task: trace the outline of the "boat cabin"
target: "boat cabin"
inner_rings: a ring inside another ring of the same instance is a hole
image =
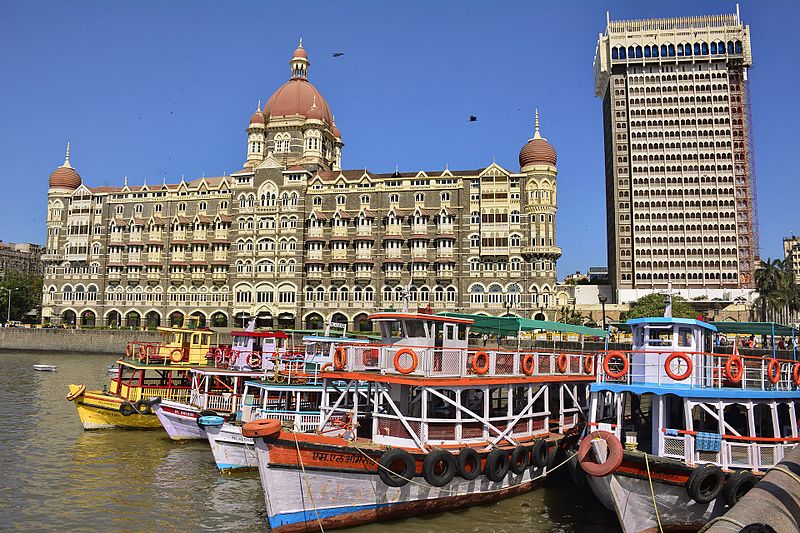
[[[152,363],[141,363],[119,359],[117,363],[119,371],[111,380],[109,387],[109,392],[126,399],[133,403],[142,399],[147,400],[158,397],[169,400],[185,403],[189,401],[192,390],[191,368],[185,366],[169,365],[159,365]]]
[[[194,326],[192,322],[188,322],[188,326],[180,327],[157,327],[162,339],[159,343],[145,342],[130,342],[126,348],[126,356],[144,363],[184,365],[207,365],[207,356],[211,349],[218,345],[219,335],[213,330]]]
[[[290,338],[284,331],[232,331],[233,341],[231,351],[230,366],[237,368],[243,368],[269,370],[274,368],[276,358],[291,351]]]

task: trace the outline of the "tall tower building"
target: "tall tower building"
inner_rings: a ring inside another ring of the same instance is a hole
[[[748,74],[752,61],[748,26],[741,23],[737,8],[737,14],[621,21],[607,20],[606,32],[599,37],[594,65],[596,95],[603,100],[605,151],[609,276],[620,301],[629,301],[643,294],[671,286],[686,297],[732,297],[745,292],[752,286],[758,253]]]

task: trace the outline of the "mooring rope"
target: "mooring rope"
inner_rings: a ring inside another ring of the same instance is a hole
[[[324,533],[324,529],[321,520],[317,507],[315,503],[306,471],[305,471],[297,437],[296,436],[296,432],[291,431],[292,435],[293,435],[300,464],[303,476],[306,483],[306,488],[314,510],[321,533]]]
[[[651,475],[648,458],[648,454],[646,452],[644,455],[646,467],[652,500],[654,508],[656,519],[660,533],[663,533],[663,530],[658,511],[657,504],[654,492],[654,488]]]

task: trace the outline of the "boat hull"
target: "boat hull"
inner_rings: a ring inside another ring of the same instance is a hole
[[[258,468],[258,460],[253,439],[242,436],[241,427],[230,423],[226,423],[221,426],[209,426],[205,431],[217,466],[221,471],[254,469]]]
[[[89,430],[118,428],[137,429],[161,429],[161,424],[155,414],[141,414],[135,413],[125,417],[120,411],[120,407],[126,400],[95,390],[88,390],[73,400],[84,429]],[[70,385],[70,393],[78,390],[78,386]]]
[[[259,469],[271,531],[275,533],[290,533],[313,530],[339,528],[415,515],[452,510],[494,502],[530,491],[539,484],[543,470],[532,465],[519,475],[510,472],[500,482],[494,482],[483,476],[471,481],[457,477],[442,487],[433,487],[418,475],[409,483],[400,488],[387,486],[374,471],[366,471],[373,466],[368,458],[351,451],[328,451],[321,447],[313,453],[303,449],[304,468],[286,466],[285,460],[292,452],[294,443],[286,443],[280,448],[262,438],[255,438],[255,443]],[[331,467],[321,466],[328,462]]]
[[[201,440],[206,438],[206,433],[204,429],[197,425],[199,410],[191,405],[166,400],[162,400],[152,406],[153,411],[170,438],[174,440]]]

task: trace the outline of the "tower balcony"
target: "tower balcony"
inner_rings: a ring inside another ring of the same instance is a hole
[[[550,255],[558,257],[562,256],[560,247],[556,246],[525,246],[521,248],[522,255]]]

